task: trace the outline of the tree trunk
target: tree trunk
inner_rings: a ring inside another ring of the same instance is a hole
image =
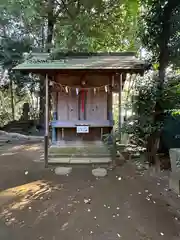
[[[10,88],[11,102],[12,118],[13,122],[15,120],[15,116],[14,105],[14,101],[13,88],[13,82],[11,78],[10,79]]]
[[[158,94],[155,107],[154,122],[154,123],[158,123],[163,121],[164,116],[163,115],[163,108],[161,105],[161,99],[163,96],[163,84],[164,86],[166,68],[167,68],[169,60],[169,50],[168,45],[171,34],[170,32],[171,30],[171,21],[170,21],[173,10],[176,8],[179,3],[178,2],[169,0],[164,9],[164,11],[162,15],[162,29],[161,34],[159,38],[160,39],[159,46],[159,53],[160,51],[159,58],[159,80],[157,88],[158,88]],[[157,149],[157,144],[159,141],[160,136],[161,132],[155,132],[151,134],[152,135],[148,138],[147,145],[147,154],[149,165],[159,165],[157,156],[157,152],[158,148]]]
[[[156,161],[158,161],[157,154],[159,139],[159,134],[160,133],[156,132],[152,134],[151,134],[148,139],[147,142],[147,161],[148,159],[149,166],[159,165],[160,164]]]
[[[52,43],[54,30],[55,20],[54,14],[55,0],[48,0],[48,8],[47,15],[48,13],[47,26],[47,32],[46,47],[46,51],[49,52],[50,52],[50,51],[52,47]]]
[[[46,44],[45,48],[46,52],[50,52],[52,45],[53,36],[54,30],[55,21],[54,14],[55,0],[48,0],[48,10],[47,15],[48,13],[47,26],[47,35]],[[42,76],[40,78],[40,115],[39,120],[40,118],[40,124],[43,125],[44,125],[45,117],[45,78],[46,77]],[[42,40],[43,45],[44,44],[44,40]],[[44,50],[44,45],[42,49]],[[43,36],[44,36],[43,32],[42,35]]]
[[[44,86],[45,82],[45,78],[44,76],[40,76],[40,104],[39,119],[39,123],[40,125],[44,125],[45,115],[45,88]]]

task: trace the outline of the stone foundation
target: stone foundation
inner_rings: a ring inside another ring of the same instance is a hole
[[[67,163],[74,164],[99,163],[107,163],[111,162],[111,156],[107,146],[105,145],[100,141],[93,141],[89,142],[85,141],[67,141],[69,142],[62,141],[62,142],[56,145],[52,145],[49,149],[49,163]]]
[[[169,188],[175,192],[175,193],[180,194],[180,171],[176,172],[172,172],[170,173],[169,182]]]

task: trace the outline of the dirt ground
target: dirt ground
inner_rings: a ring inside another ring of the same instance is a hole
[[[52,166],[48,169],[44,169],[43,163],[38,162],[42,153],[41,145],[12,146],[0,149],[0,240],[34,240],[38,239],[51,240],[114,240],[118,239],[125,240],[176,240],[180,239],[180,232],[179,209],[175,208],[169,204],[168,197],[163,194],[168,192],[166,184],[162,178],[157,179],[150,177],[148,173],[136,169],[133,165],[129,163],[108,172],[108,176],[101,179],[97,179],[91,175],[91,167],[74,167],[72,173],[68,176],[59,176],[55,175]],[[180,209],[180,200],[177,198],[178,203]]]

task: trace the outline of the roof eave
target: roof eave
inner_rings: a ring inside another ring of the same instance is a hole
[[[53,68],[55,69],[51,68],[42,69],[36,68],[14,68],[13,70],[29,73],[44,74],[42,75],[55,72],[64,73],[77,72],[75,73],[86,72],[96,72],[103,73],[101,72],[118,73],[138,73],[142,74],[149,69],[142,67],[144,68],[80,68],[82,69],[73,68],[61,69]]]

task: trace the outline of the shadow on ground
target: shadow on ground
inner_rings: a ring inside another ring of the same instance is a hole
[[[38,159],[42,153],[42,147],[37,148],[33,145],[19,148],[16,148],[6,151],[17,152],[13,155],[0,155],[0,186],[1,190],[0,195],[0,239],[7,240],[33,240],[37,239],[52,240],[66,239],[69,240],[87,240],[91,239],[98,240],[112,240],[116,239],[131,240],[175,240],[180,239],[180,227],[177,212],[173,209],[168,207],[166,199],[160,194],[159,185],[152,179],[149,180],[145,172],[137,171],[131,164],[127,164],[112,171],[109,171],[107,177],[101,179],[97,179],[91,175],[91,167],[75,167],[69,176],[56,176],[52,168],[44,169],[43,164],[32,161]]]

